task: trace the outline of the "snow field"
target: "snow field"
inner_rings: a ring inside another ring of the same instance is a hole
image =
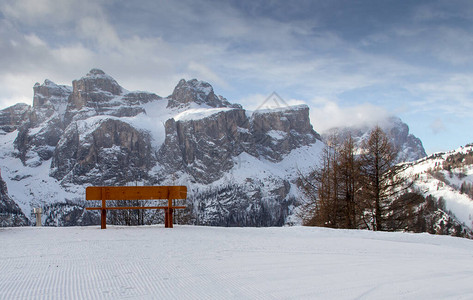
[[[106,230],[100,230],[98,226],[86,227],[37,228],[33,227],[0,229],[0,299],[259,299],[471,299],[473,295],[473,250],[473,241],[451,237],[416,234],[337,230],[301,227],[267,228],[230,228],[179,226],[169,230],[161,226],[122,227],[111,226]]]
[[[233,110],[235,108],[230,108],[224,107],[226,108],[199,108],[189,109],[182,112],[173,117],[177,121],[184,121],[197,120],[209,117],[220,112],[225,111]]]

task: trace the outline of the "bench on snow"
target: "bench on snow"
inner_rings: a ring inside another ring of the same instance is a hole
[[[173,206],[173,200],[180,199],[186,199],[187,195],[187,186],[122,186],[118,187],[106,186],[94,186],[86,188],[86,200],[101,200],[101,207],[87,207],[86,210],[101,210],[101,229],[106,229],[106,210],[145,209],[165,209],[165,228],[173,228],[173,210],[187,208],[184,206]],[[167,200],[167,206],[142,206],[108,207],[106,205],[106,200]]]

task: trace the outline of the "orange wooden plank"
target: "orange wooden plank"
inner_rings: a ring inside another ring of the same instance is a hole
[[[109,186],[101,187],[86,187],[86,200],[140,200],[163,199],[187,199],[187,186],[135,186],[113,187]],[[102,198],[102,190],[104,194]]]
[[[144,206],[146,207],[106,207],[106,210],[114,210],[137,209],[168,209],[168,206],[157,206],[151,207]],[[102,208],[100,207],[89,207],[85,209],[88,210],[102,210]],[[171,208],[174,209],[184,209],[187,207],[185,206],[175,206]]]

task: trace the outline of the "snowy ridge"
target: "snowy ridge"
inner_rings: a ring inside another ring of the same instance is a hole
[[[473,199],[466,194],[460,191],[462,184],[473,184],[473,164],[467,164],[461,167],[453,167],[449,169],[444,169],[444,165],[450,160],[454,160],[458,155],[473,155],[473,145],[468,145],[451,151],[436,153],[413,162],[405,163],[408,167],[404,175],[416,179],[413,186],[425,196],[431,195],[438,199],[442,197],[445,201],[446,209],[452,213],[461,223],[465,224],[468,228],[473,229]]]
[[[298,105],[294,105],[281,107],[271,108],[260,109],[252,112],[254,114],[263,114],[272,113],[285,112],[289,110],[291,111],[298,110],[303,110],[308,109],[310,108],[306,105],[304,104],[300,104]]]
[[[192,108],[184,111],[173,117],[177,121],[185,121],[196,120],[206,118],[212,116],[212,115],[220,112],[225,111],[233,110],[235,108]]]
[[[416,167],[416,172],[424,172],[434,168],[441,164],[445,161],[451,156],[458,154],[468,154],[473,152],[473,145],[465,145],[467,146],[462,146],[454,150],[449,151],[445,152],[440,152],[432,154],[426,157],[425,157],[413,162],[405,163]]]

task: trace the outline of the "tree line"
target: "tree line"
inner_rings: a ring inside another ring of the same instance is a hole
[[[401,164],[396,164],[398,150],[391,142],[387,135],[380,127],[376,126],[370,133],[368,138],[358,146],[350,135],[342,137],[335,134],[328,139],[322,153],[319,166],[306,176],[300,176],[299,183],[308,199],[304,209],[303,220],[304,225],[337,228],[380,230],[386,231],[408,229],[420,222],[418,205],[426,200],[419,194],[408,192],[409,188],[412,184],[406,177],[400,175],[406,167]]]

